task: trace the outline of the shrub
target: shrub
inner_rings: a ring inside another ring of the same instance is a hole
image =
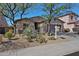
[[[36,39],[37,42],[42,43],[47,43],[47,40],[40,34],[39,33]]]
[[[63,32],[70,32],[70,29],[68,28],[63,30],[65,31]]]
[[[12,32],[6,32],[5,35],[5,37],[9,39],[9,41],[12,37]]]
[[[33,42],[32,38],[30,37],[32,36],[27,36],[28,43],[29,42]]]
[[[36,36],[33,35],[31,27],[27,27],[29,28],[25,28],[25,31],[24,29],[23,34],[27,36],[27,38],[26,38],[29,42],[33,42],[33,40],[32,39]]]

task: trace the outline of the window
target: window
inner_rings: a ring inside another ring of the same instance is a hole
[[[30,25],[25,23],[23,25],[24,27],[28,27]]]
[[[73,16],[71,16],[71,19],[73,19]]]

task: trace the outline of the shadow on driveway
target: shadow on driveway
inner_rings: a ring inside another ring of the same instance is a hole
[[[66,55],[64,56],[79,56],[79,51],[77,52]]]

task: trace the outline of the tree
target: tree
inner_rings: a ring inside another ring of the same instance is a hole
[[[44,8],[42,9],[45,13],[44,17],[47,19],[48,23],[48,33],[50,33],[50,23],[53,18],[54,21],[54,18],[60,15],[61,13],[62,15],[62,11],[65,10],[66,6],[63,4],[57,4],[50,3],[46,4],[43,4]]]
[[[28,4],[25,4],[21,3],[23,4],[16,3],[18,4],[14,3],[4,3],[6,4],[2,3],[0,5],[0,11],[3,16],[9,19],[10,22],[13,26],[14,24],[14,32],[16,35],[16,25],[13,23],[15,23],[15,19],[18,14],[21,15],[20,18],[21,19],[22,19],[24,14],[26,13],[24,12],[28,12],[27,9],[28,9],[33,5],[26,3]]]
[[[17,5],[15,3],[11,4],[12,3],[7,3],[5,4],[1,3],[0,6],[1,7],[1,11],[0,11],[2,15],[9,19],[12,25],[13,25],[15,21],[15,17],[18,12]]]
[[[28,11],[32,6],[34,4],[28,3],[25,4],[23,3],[19,4],[17,4],[19,11],[21,20],[23,17],[23,15],[27,14],[26,15],[29,13]]]
[[[12,3],[7,3],[5,4],[1,3],[0,5],[1,11],[0,11],[3,16],[9,19],[10,23],[13,25],[14,25],[15,19],[16,16],[18,12],[17,5],[14,3],[10,4]],[[14,34],[16,34],[16,26],[14,26]]]

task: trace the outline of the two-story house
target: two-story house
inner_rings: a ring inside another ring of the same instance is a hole
[[[73,28],[75,28],[77,24],[76,23],[77,19],[79,16],[76,14],[72,12],[70,13],[68,13],[59,17],[60,20],[64,21],[64,29],[70,29],[70,32],[73,32]]]

